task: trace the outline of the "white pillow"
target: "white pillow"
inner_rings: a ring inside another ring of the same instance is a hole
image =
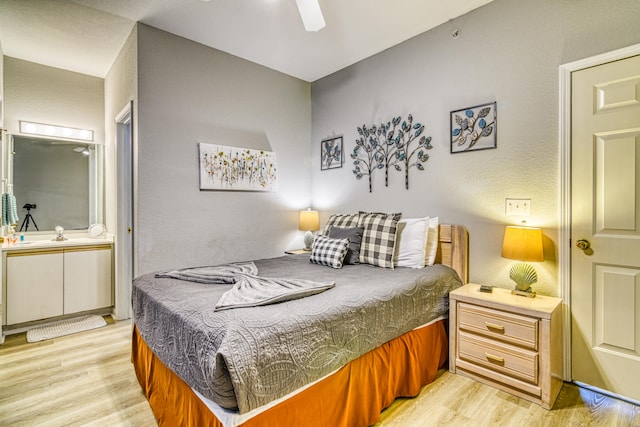
[[[425,259],[424,261],[426,266],[434,265],[436,257],[437,250],[439,239],[439,217],[433,217],[428,219],[427,232],[427,238],[425,254]]]
[[[427,231],[427,224],[429,217],[422,218],[402,219],[398,222],[398,231],[396,237],[396,249],[394,259],[394,264],[401,267],[422,268],[425,266],[426,255]]]

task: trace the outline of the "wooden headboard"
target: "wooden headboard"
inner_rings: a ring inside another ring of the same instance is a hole
[[[454,269],[458,274],[460,278],[465,284],[468,283],[468,232],[464,226],[457,225],[439,224],[439,240],[436,258],[436,263],[444,264]]]

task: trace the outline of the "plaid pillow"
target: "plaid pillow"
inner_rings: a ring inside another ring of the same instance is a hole
[[[322,233],[323,235],[329,235],[330,227],[352,228],[358,226],[359,214],[332,214],[326,224]]]
[[[310,262],[335,268],[342,268],[344,259],[347,253],[349,246],[349,239],[333,239],[323,235],[317,235],[313,242]]]
[[[401,217],[401,213],[388,214],[378,213],[360,213],[359,226],[363,227],[364,229],[359,258],[360,263],[365,263],[381,267],[393,269],[394,265],[393,260],[397,228],[397,224]]]

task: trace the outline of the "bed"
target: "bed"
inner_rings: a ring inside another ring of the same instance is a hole
[[[262,274],[281,276],[285,270],[289,276],[312,276],[335,281],[335,287],[313,296],[257,308],[243,308],[213,312],[213,306],[225,288],[148,275],[135,279],[133,300],[134,316],[132,359],[138,380],[160,425],[216,426],[317,425],[347,426],[372,425],[379,419],[380,411],[400,396],[415,396],[423,385],[433,381],[439,368],[446,363],[448,352],[448,291],[467,282],[467,232],[463,226],[439,225],[436,265],[420,270],[398,268],[392,270],[366,266],[347,266],[340,270],[308,265],[309,255],[293,255],[255,262]],[[249,365],[236,364],[235,359],[244,357],[251,352]],[[315,324],[315,314],[322,314],[329,326]],[[368,287],[352,282],[353,277],[364,278]],[[333,312],[334,301],[340,301],[341,312]],[[206,335],[203,345],[191,337]],[[209,365],[194,363],[194,359],[209,360]],[[276,336],[267,342],[262,333]],[[223,385],[211,390],[210,382]],[[294,340],[303,347],[293,347]]]

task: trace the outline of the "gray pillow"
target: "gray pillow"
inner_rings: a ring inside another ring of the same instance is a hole
[[[359,264],[360,248],[364,227],[345,228],[334,226],[332,226],[329,231],[329,237],[341,239],[348,238],[350,242],[347,254],[344,260],[344,264]]]

